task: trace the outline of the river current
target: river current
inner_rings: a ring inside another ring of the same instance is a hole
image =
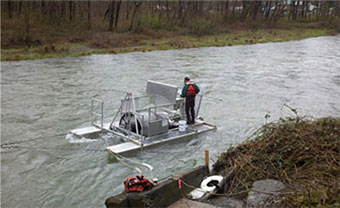
[[[147,79],[182,86],[184,77],[188,75],[199,85],[204,95],[200,115],[207,121],[218,126],[217,130],[184,140],[159,145],[130,155],[130,159],[148,163],[155,168],[153,174],[160,179],[192,168],[204,164],[204,150],[209,148],[211,160],[216,161],[219,154],[227,150],[230,145],[241,143],[255,130],[265,123],[265,115],[271,115],[267,122],[295,114],[286,105],[297,109],[298,114],[315,118],[327,116],[340,117],[340,36],[329,36],[288,42],[222,47],[214,47],[148,52],[141,52],[113,55],[93,55],[76,58],[67,58],[26,61],[1,62],[1,144],[37,138],[28,142],[17,143],[16,146],[25,147],[17,149],[1,149],[1,207],[104,207],[105,198],[122,192],[124,179],[136,173],[115,160],[106,151],[90,151],[103,149],[114,142],[111,136],[105,135],[100,139],[76,139],[65,135],[69,130],[90,125],[90,98],[95,97],[104,100],[108,121],[125,94],[117,91],[128,91],[141,95],[145,93]]]

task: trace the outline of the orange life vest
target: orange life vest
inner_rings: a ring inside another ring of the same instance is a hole
[[[186,95],[189,96],[195,96],[196,95],[196,91],[194,85],[192,84],[188,84],[187,92]]]

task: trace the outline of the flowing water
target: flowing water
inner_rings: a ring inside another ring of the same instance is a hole
[[[164,144],[132,154],[128,158],[151,164],[155,168],[154,175],[160,178],[182,172],[204,163],[204,149],[210,149],[210,157],[214,160],[231,145],[242,141],[265,122],[265,115],[270,114],[269,121],[276,120],[281,116],[291,116],[295,115],[284,104],[297,108],[299,115],[308,115],[313,117],[340,116],[340,36],[313,38],[297,41],[226,47],[212,47],[192,49],[132,53],[115,55],[94,55],[76,58],[49,59],[29,61],[1,62],[1,144],[35,138],[39,139],[15,145],[28,148],[14,149],[1,149],[1,207],[104,207],[104,202],[107,197],[120,193],[123,189],[123,179],[136,173],[110,157],[108,153],[103,151],[83,151],[87,149],[100,150],[113,143],[113,138],[104,134],[102,139],[94,140],[65,137],[65,133],[71,129],[88,126],[90,117],[90,99],[94,97],[103,99],[108,117],[113,114],[113,109],[118,107],[124,94],[113,90],[129,91],[143,94],[146,87],[146,80],[154,80],[175,85],[182,86],[184,75],[189,75],[200,87],[205,95],[200,114],[207,121],[217,125],[217,131],[204,134],[190,139]]]

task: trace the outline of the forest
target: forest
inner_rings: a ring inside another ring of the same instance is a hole
[[[260,29],[277,28],[285,29],[300,28],[310,28],[315,29],[326,28],[336,32],[340,31],[340,1],[326,1],[322,0],[316,1],[307,0],[243,1],[238,0],[218,1],[171,1],[167,0],[151,1],[124,1],[120,0],[104,1],[48,1],[44,0],[30,1],[1,1],[1,45],[2,49],[25,47],[45,46],[47,44],[72,43],[86,43],[92,48],[109,48],[142,45],[141,41],[145,40],[176,37],[186,35],[197,37],[214,34],[227,33],[245,30],[256,31]],[[53,51],[57,50],[55,46],[51,46]],[[52,51],[49,47],[43,51]]]

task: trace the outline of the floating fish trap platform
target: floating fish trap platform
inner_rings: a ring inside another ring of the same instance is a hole
[[[186,120],[184,109],[185,100],[179,96],[179,89],[175,86],[170,85],[153,81],[147,81],[147,96],[138,97],[134,97],[131,93],[127,93],[121,103],[120,107],[110,123],[104,123],[104,102],[98,99],[93,98],[91,101],[91,126],[72,130],[69,132],[78,137],[90,138],[101,133],[111,133],[124,139],[125,142],[107,147],[108,151],[119,154],[137,150],[154,145],[166,142],[196,135],[216,129],[216,126],[203,121],[198,115],[203,95],[196,95],[195,106],[195,110],[196,120],[195,124],[187,125],[185,129],[179,127],[180,122]]]

